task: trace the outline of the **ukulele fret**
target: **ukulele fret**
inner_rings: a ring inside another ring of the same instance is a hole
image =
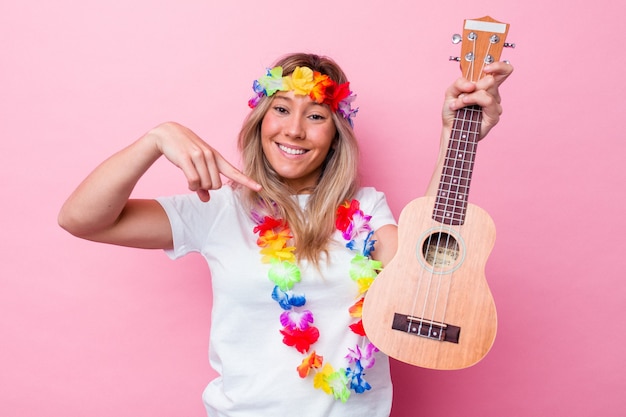
[[[448,225],[464,225],[468,197],[482,118],[482,109],[478,106],[470,106],[457,111],[454,122],[445,158],[432,217],[436,221]]]

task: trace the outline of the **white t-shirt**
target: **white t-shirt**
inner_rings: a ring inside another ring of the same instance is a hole
[[[296,369],[305,355],[283,344],[279,316],[283,310],[270,296],[275,285],[268,278],[268,265],[262,263],[253,222],[238,201],[238,194],[228,186],[212,192],[209,203],[202,203],[194,193],[158,199],[168,215],[172,228],[174,248],[167,254],[174,259],[191,252],[199,252],[206,259],[211,272],[213,295],[209,352],[210,365],[220,375],[208,384],[202,396],[209,417],[273,417],[290,414],[300,417],[342,417],[353,416],[388,417],[391,409],[392,390],[388,358],[381,352],[376,353],[376,366],[365,371],[365,379],[373,387],[361,395],[353,392],[347,402],[343,403],[313,386],[313,372],[305,379],[300,378]],[[320,262],[320,271],[305,261],[299,261],[302,279],[293,290],[306,295],[306,308],[312,311],[320,336],[312,348],[336,369],[349,367],[345,356],[361,339],[347,328],[354,321],[347,309],[359,299],[357,287],[348,274],[349,262],[356,254],[345,247],[345,241],[337,231],[330,253],[330,263]],[[355,197],[360,201],[362,211],[372,216],[370,223],[374,229],[396,222],[383,194],[372,188],[361,188]],[[299,196],[300,203],[305,205],[307,196]]]

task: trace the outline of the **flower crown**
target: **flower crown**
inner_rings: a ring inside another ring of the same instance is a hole
[[[255,108],[263,96],[270,97],[278,91],[293,91],[297,95],[309,96],[316,103],[329,105],[332,111],[338,113],[352,124],[352,117],[357,114],[358,108],[352,109],[351,104],[357,96],[349,90],[349,82],[338,84],[328,76],[306,67],[296,67],[291,76],[283,76],[283,69],[280,65],[267,70],[265,75],[254,81],[253,88],[255,95],[248,102],[249,108]]]

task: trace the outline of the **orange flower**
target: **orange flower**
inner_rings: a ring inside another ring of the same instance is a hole
[[[270,246],[276,248],[280,248],[286,246],[287,241],[292,238],[291,234],[289,229],[285,227],[277,233],[272,230],[267,230],[261,233],[259,238],[257,240],[257,245],[262,247]]]
[[[314,351],[303,360],[300,366],[296,367],[301,378],[305,378],[309,373],[311,369],[316,368],[320,368],[323,363],[323,357],[318,355]]]
[[[315,84],[311,91],[309,95],[311,99],[317,103],[325,103],[327,99],[327,94],[326,92],[330,89],[332,92],[332,87],[335,83],[326,75],[324,75],[318,72],[314,72],[314,80]]]
[[[349,308],[349,312],[351,316],[351,317],[358,318],[362,317],[362,309],[364,300],[364,296],[352,306]]]

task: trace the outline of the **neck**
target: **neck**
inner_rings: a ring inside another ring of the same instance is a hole
[[[453,125],[437,194],[433,215],[433,219],[441,223],[451,225],[460,225],[464,223],[468,200],[469,190],[482,118],[482,108],[475,105],[466,107],[457,111]]]

